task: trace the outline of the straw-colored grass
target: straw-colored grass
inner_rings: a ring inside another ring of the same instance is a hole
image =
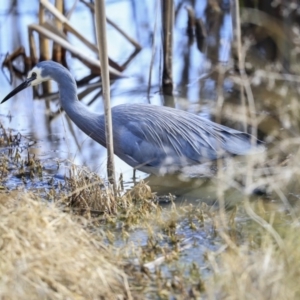
[[[143,196],[150,192],[146,185],[139,185],[137,191],[126,194],[126,208],[117,205],[119,212],[111,217],[124,228],[134,228],[136,224],[149,230],[144,232],[148,239],[148,243],[142,246],[130,243],[112,251],[109,245],[104,245],[98,223],[89,218],[62,212],[60,202],[49,202],[38,199],[32,195],[16,192],[0,194],[0,299],[128,299],[132,297],[139,299],[161,297],[165,299],[176,296],[180,299],[194,298],[223,299],[298,299],[300,295],[298,280],[300,273],[300,257],[298,231],[299,218],[296,207],[292,216],[284,212],[270,212],[255,204],[251,206],[258,214],[262,222],[272,225],[273,231],[256,224],[253,220],[245,223],[236,222],[236,218],[241,212],[241,206],[237,211],[225,212],[211,211],[208,205],[198,206],[191,205],[178,207],[174,204],[162,213],[147,199],[143,200]],[[188,236],[202,232],[211,235],[219,246],[219,250],[199,253],[206,260],[205,267],[194,263],[183,266],[175,262],[184,254],[186,249],[192,249],[195,241],[186,238],[184,234],[176,230],[184,224],[189,232]],[[96,191],[95,200],[99,190],[89,190],[90,196]],[[163,269],[173,270],[172,275]]]
[[[265,234],[262,237],[262,244],[258,249],[254,250],[248,245],[243,245],[234,249],[228,248],[220,254],[212,253],[208,254],[208,259],[214,275],[209,277],[205,284],[206,293],[209,295],[208,299],[229,299],[233,300],[254,299],[258,300],[275,299],[300,299],[300,293],[299,279],[300,275],[300,242],[298,232],[299,228],[288,228],[285,234],[283,248],[279,247],[269,235]]]
[[[93,235],[84,229],[81,222],[77,222],[68,214],[62,212],[53,205],[44,202],[33,200],[29,195],[16,193],[0,194],[0,299],[116,299],[131,298],[125,274],[118,267],[118,263],[113,256],[103,245],[100,238]]]

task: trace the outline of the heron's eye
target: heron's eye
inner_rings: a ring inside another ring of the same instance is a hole
[[[33,76],[36,80],[37,76],[37,75],[34,71],[31,75],[32,78]]]

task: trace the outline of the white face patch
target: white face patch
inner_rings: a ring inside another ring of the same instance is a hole
[[[38,67],[34,67],[28,74],[27,78],[31,78],[33,75],[34,72],[36,75],[36,79],[32,80],[30,83],[31,86],[34,86],[39,84],[45,81],[47,81],[51,79],[50,77],[42,77],[41,73],[42,71],[42,69]]]

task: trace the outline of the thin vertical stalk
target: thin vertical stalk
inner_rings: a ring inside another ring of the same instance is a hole
[[[95,43],[96,41],[97,43],[97,35],[96,28],[96,24],[97,23],[93,22],[93,26],[92,29]],[[95,15],[93,14],[95,13],[93,8],[92,7],[88,8],[90,9],[91,16]],[[94,1],[92,0],[90,0],[90,3],[92,6]]]
[[[173,0],[162,0],[161,5],[162,3],[162,14],[163,36],[163,67],[162,82],[162,86],[164,94],[171,95],[173,94],[173,80],[172,71],[173,49],[173,37],[174,15],[174,5]]]
[[[234,5],[234,16],[236,16],[232,19],[236,22],[235,23],[233,27],[235,30],[235,34],[236,46],[238,58],[238,65],[239,71],[241,78],[242,78],[245,73],[244,65],[244,61],[242,48],[241,33],[240,20],[240,16],[239,1],[235,0]],[[243,108],[243,112],[245,119],[243,123],[243,129],[246,133],[247,129],[247,111],[246,107],[245,90],[244,84],[240,84],[240,90],[241,104]]]
[[[157,1],[155,7],[155,20],[153,32],[152,47],[152,52],[150,64],[149,73],[148,83],[147,96],[148,101],[150,104],[150,94],[152,77],[152,73],[156,51],[156,35],[158,19],[158,12],[157,14],[158,6],[158,0]]]
[[[42,37],[42,35],[39,35],[40,56],[40,61],[46,60],[50,60],[51,57],[50,54],[49,40],[46,38]],[[40,3],[39,8],[39,23],[40,25],[44,23],[45,21],[45,9]],[[50,81],[47,81],[42,83],[43,89],[43,93],[45,94],[49,94],[51,89],[51,85]]]
[[[53,45],[53,60],[57,62],[62,63],[62,57],[63,55],[61,46],[54,42]],[[61,12],[63,15],[63,0],[56,0],[55,2],[55,6],[57,10]],[[55,18],[54,21],[56,28],[61,31],[63,30],[63,25],[61,21],[59,19]]]
[[[257,135],[257,125],[255,105],[254,98],[249,80],[247,75],[245,71],[245,55],[242,48],[241,37],[241,26],[239,5],[239,1],[235,0],[235,6],[236,28],[236,33],[238,54],[239,64],[239,68],[243,91],[245,90],[249,107],[250,115],[250,119],[252,138],[251,140],[253,144],[257,143],[254,137]],[[256,214],[252,209],[249,202],[249,198],[245,197],[244,203],[244,207],[246,212],[252,219],[263,227],[271,234],[278,244],[281,249],[283,249],[283,243],[281,238],[271,225],[269,224]],[[247,161],[247,172],[246,174],[245,185],[247,189],[253,182],[253,174],[254,162],[250,157]]]
[[[39,36],[40,54],[40,59],[41,61],[45,60],[49,60],[50,58],[49,44],[49,40],[48,39],[43,37],[40,34]],[[40,3],[39,10],[39,24],[42,25],[45,21],[45,9]]]
[[[217,176],[219,184],[218,183],[217,193],[217,197],[219,205],[220,221],[224,230],[227,230],[227,224],[225,206],[225,193],[226,189],[225,182],[224,178],[226,175],[224,171],[224,162],[222,159],[218,159],[217,162],[217,170],[218,168]],[[221,62],[218,65],[218,70],[217,75],[218,73],[217,84],[217,108],[216,110],[217,114],[216,118],[216,122],[220,124],[221,122],[221,115],[222,109],[224,102],[224,98],[223,89],[225,69]],[[216,147],[219,151],[221,148],[221,144],[217,143]]]
[[[109,73],[108,58],[107,47],[106,24],[106,19],[105,4],[104,0],[96,0],[95,3],[95,18],[97,38],[99,51],[99,56],[101,65],[102,87],[103,98],[104,102],[105,114],[106,145],[108,150],[107,157],[107,171],[108,177],[113,186],[115,196],[117,196],[116,179],[115,175],[114,158],[113,132],[112,129],[112,116],[110,104],[110,82]]]

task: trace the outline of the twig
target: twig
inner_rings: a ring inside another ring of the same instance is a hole
[[[98,49],[96,45],[92,43],[88,40],[72,26],[69,20],[47,0],[40,0],[40,2],[48,11],[52,13],[54,17],[60,21],[64,28],[66,30],[72,33],[73,34],[83,43],[92,51],[97,54],[98,54]],[[121,69],[117,68],[118,64],[110,60],[110,64],[117,67],[113,67],[119,70]]]
[[[61,46],[55,43],[53,43],[53,48],[52,53],[53,51],[52,57],[53,55],[53,60],[57,62],[62,63],[63,58],[65,51],[63,52]],[[55,3],[56,9],[62,13],[63,13],[63,1],[61,0],[56,0]],[[60,20],[56,18],[54,22],[55,22],[55,26],[57,29],[58,30],[62,32],[63,28],[62,24]]]
[[[162,11],[163,33],[163,68],[162,85],[164,94],[169,95],[173,95],[173,82],[172,71],[173,49],[173,37],[174,15],[174,5],[173,0],[162,0]]]
[[[46,38],[40,35],[39,36],[39,41],[40,57],[40,61],[49,60],[50,60],[50,53],[49,40]],[[40,3],[39,10],[39,24],[43,24],[45,20],[45,9]],[[51,88],[51,83],[50,81],[42,82],[43,92],[48,93],[50,92]],[[46,105],[48,106],[48,101],[46,101]]]
[[[107,48],[106,25],[106,19],[105,4],[104,0],[99,0],[95,2],[95,18],[97,37],[99,52],[99,56],[101,64],[102,72],[101,70],[102,82],[102,91],[104,103],[105,115],[105,130],[106,136],[107,158],[107,171],[108,177],[113,186],[114,194],[116,198],[117,194],[117,189],[115,172],[114,159],[113,131],[112,126],[112,116],[110,104],[110,85],[109,72],[108,57]]]
[[[163,263],[168,257],[168,255],[172,255],[172,253],[161,256],[150,262],[144,264],[143,267],[147,268],[148,269],[152,269],[157,266]],[[192,247],[192,244],[187,244],[182,246],[176,251],[181,252]],[[189,238],[184,241],[185,243],[191,239],[192,238]]]
[[[99,71],[100,65],[100,61],[85,54],[77,48],[61,37],[55,34],[43,26],[35,24],[32,24],[28,26],[29,30],[29,36],[31,41],[30,45],[31,53],[32,56],[34,61],[36,60],[36,54],[34,44],[34,39],[32,35],[32,31],[36,31],[40,34],[52,40],[67,50],[71,52],[73,56],[75,56],[80,59],[83,63],[88,64],[91,68],[92,69],[98,69]],[[111,74],[116,76],[119,77],[123,77],[122,73],[110,67],[109,66],[109,70]]]
[[[237,49],[238,61],[238,66],[241,78],[245,72],[244,65],[243,60],[244,62],[242,49],[241,34],[240,20],[239,1],[235,0],[235,18],[232,19],[235,20],[235,27],[234,25],[235,31],[236,45]],[[244,92],[244,86],[242,83],[240,86],[240,90],[241,104],[244,110],[243,114],[245,116],[243,124],[243,129],[246,133],[247,127],[247,119],[246,106],[246,102]]]
[[[155,39],[157,27],[158,19],[158,15],[157,11],[158,7],[158,1],[160,0],[157,0],[156,3],[155,8],[156,6],[155,16],[157,17],[155,17],[153,33],[152,44],[152,51],[150,64],[149,71],[148,85],[147,92],[147,97],[149,104],[150,102],[150,95],[152,76],[152,72],[156,50],[156,39]]]

